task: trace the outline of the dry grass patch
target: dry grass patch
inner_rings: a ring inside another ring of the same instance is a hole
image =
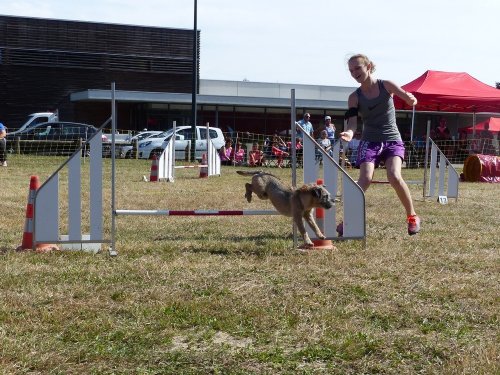
[[[117,258],[109,258],[106,252],[97,255],[69,252],[45,254],[19,253],[14,250],[21,242],[30,173],[45,178],[57,163],[51,158],[43,158],[43,162],[13,158],[0,173],[3,195],[2,206],[0,267],[2,272],[0,318],[0,366],[5,374],[69,373],[192,374],[208,373],[241,374],[348,374],[371,373],[396,374],[498,374],[498,304],[500,188],[492,184],[460,184],[460,199],[445,206],[421,199],[421,186],[411,186],[417,210],[423,219],[423,231],[417,236],[407,236],[404,213],[393,192],[385,185],[372,186],[367,194],[368,237],[366,250],[359,241],[339,242],[338,251],[303,254],[292,250],[291,220],[283,217],[118,217]],[[243,196],[246,178],[236,175],[232,167],[224,167],[222,177],[198,179],[196,170],[179,171],[175,184],[142,182],[142,175],[150,175],[148,161],[118,160],[117,209],[271,209],[265,201],[246,202]],[[404,170],[409,180],[421,179],[423,170]],[[271,170],[288,180],[290,170]],[[109,200],[109,178],[105,177],[105,200]],[[105,217],[105,226],[110,220],[109,211]]]

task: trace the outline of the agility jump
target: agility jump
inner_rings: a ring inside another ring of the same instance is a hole
[[[209,123],[206,124],[207,144],[207,154],[203,156],[201,165],[175,166],[175,145],[176,125],[176,121],[173,121],[172,135],[166,147],[161,154],[158,163],[158,180],[164,180],[168,182],[174,182],[175,178],[175,169],[190,168],[200,168],[200,177],[206,177],[220,175],[221,171],[221,160],[216,148],[210,138]]]
[[[77,152],[52,175],[40,188],[35,196],[34,211],[35,222],[33,231],[34,247],[37,243],[80,244],[84,247],[91,244],[110,244],[109,255],[117,255],[115,244],[116,226],[116,216],[121,215],[153,215],[184,216],[217,216],[276,215],[277,211],[257,210],[181,210],[177,211],[167,210],[144,211],[140,210],[117,210],[115,206],[115,192],[116,188],[114,135],[116,127],[114,84],[112,84],[112,114],[111,121],[112,125],[111,190],[111,239],[106,239],[103,235],[102,182],[103,178],[102,157],[102,143],[101,134],[104,124],[98,133],[90,140],[90,229],[90,234],[86,240],[85,235],[81,233],[81,187],[80,152]],[[362,206],[359,205],[360,199],[358,186],[329,155],[325,153],[323,170],[325,182],[336,195],[339,170],[344,176],[342,186],[344,205],[344,215],[345,229],[343,239],[364,239],[365,235],[364,220],[364,199],[361,199]],[[69,232],[67,240],[62,240],[59,231],[59,192],[58,187],[60,170],[67,165],[70,170],[69,176],[68,213]],[[312,138],[306,138],[304,143],[304,164],[308,172],[304,176],[304,183],[314,183],[317,179],[320,167],[315,165],[314,159],[315,149],[318,145]],[[335,208],[326,212],[332,212],[332,216],[326,216],[324,233],[327,238],[337,239],[335,228]],[[291,122],[295,137],[295,105],[294,90],[292,90],[292,117]],[[295,186],[296,174],[296,154],[292,151],[293,161],[293,186]],[[294,244],[296,244],[296,235],[294,230]],[[311,238],[315,238],[314,233],[310,232]],[[362,226],[359,220],[361,215]],[[173,147],[169,152],[173,153]]]

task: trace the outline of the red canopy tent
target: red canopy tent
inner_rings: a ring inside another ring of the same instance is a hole
[[[490,117],[490,118],[482,122],[476,124],[472,126],[460,128],[459,131],[465,131],[469,134],[473,133],[474,128],[476,132],[480,132],[484,130],[486,124],[489,124],[489,130],[494,133],[496,132],[500,132],[500,118],[492,117]]]
[[[500,113],[500,90],[485,84],[466,73],[446,72],[429,70],[416,79],[402,86],[403,89],[414,94],[418,101],[416,111],[466,112],[470,113],[487,112]],[[395,96],[394,101],[397,109],[413,109],[401,100]]]

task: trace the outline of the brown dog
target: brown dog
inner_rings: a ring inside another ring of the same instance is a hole
[[[334,201],[331,197],[329,192],[322,186],[314,184],[308,184],[296,189],[286,185],[277,177],[271,174],[261,171],[252,172],[248,171],[236,171],[241,175],[252,175],[252,183],[245,183],[246,191],[245,196],[250,203],[252,198],[252,193],[254,193],[261,199],[269,199],[278,212],[285,216],[292,217],[306,245],[311,246],[314,244],[305,230],[304,219],[313,230],[318,238],[325,239],[325,237],[317,225],[312,213],[312,208],[319,207],[329,209],[334,206]]]

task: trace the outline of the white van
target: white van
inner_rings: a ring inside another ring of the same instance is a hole
[[[28,118],[18,130],[8,132],[10,135],[14,135],[24,131],[38,124],[42,123],[51,122],[55,122],[59,121],[58,118],[58,113],[48,112],[41,112],[37,113],[29,114]]]
[[[172,136],[173,130],[171,129],[156,136],[146,138],[138,142],[138,158],[149,159],[154,155],[159,156],[166,147]],[[184,160],[186,155],[186,150],[188,150],[191,143],[192,133],[192,126],[180,126],[176,127],[175,144],[175,158],[178,159]],[[202,154],[207,152],[207,136],[206,127],[202,126],[197,126],[196,131],[195,158],[201,160],[202,158]],[[210,126],[209,131],[210,138],[217,149],[221,148],[225,142],[221,129]],[[135,149],[132,149],[131,155],[135,155]]]

